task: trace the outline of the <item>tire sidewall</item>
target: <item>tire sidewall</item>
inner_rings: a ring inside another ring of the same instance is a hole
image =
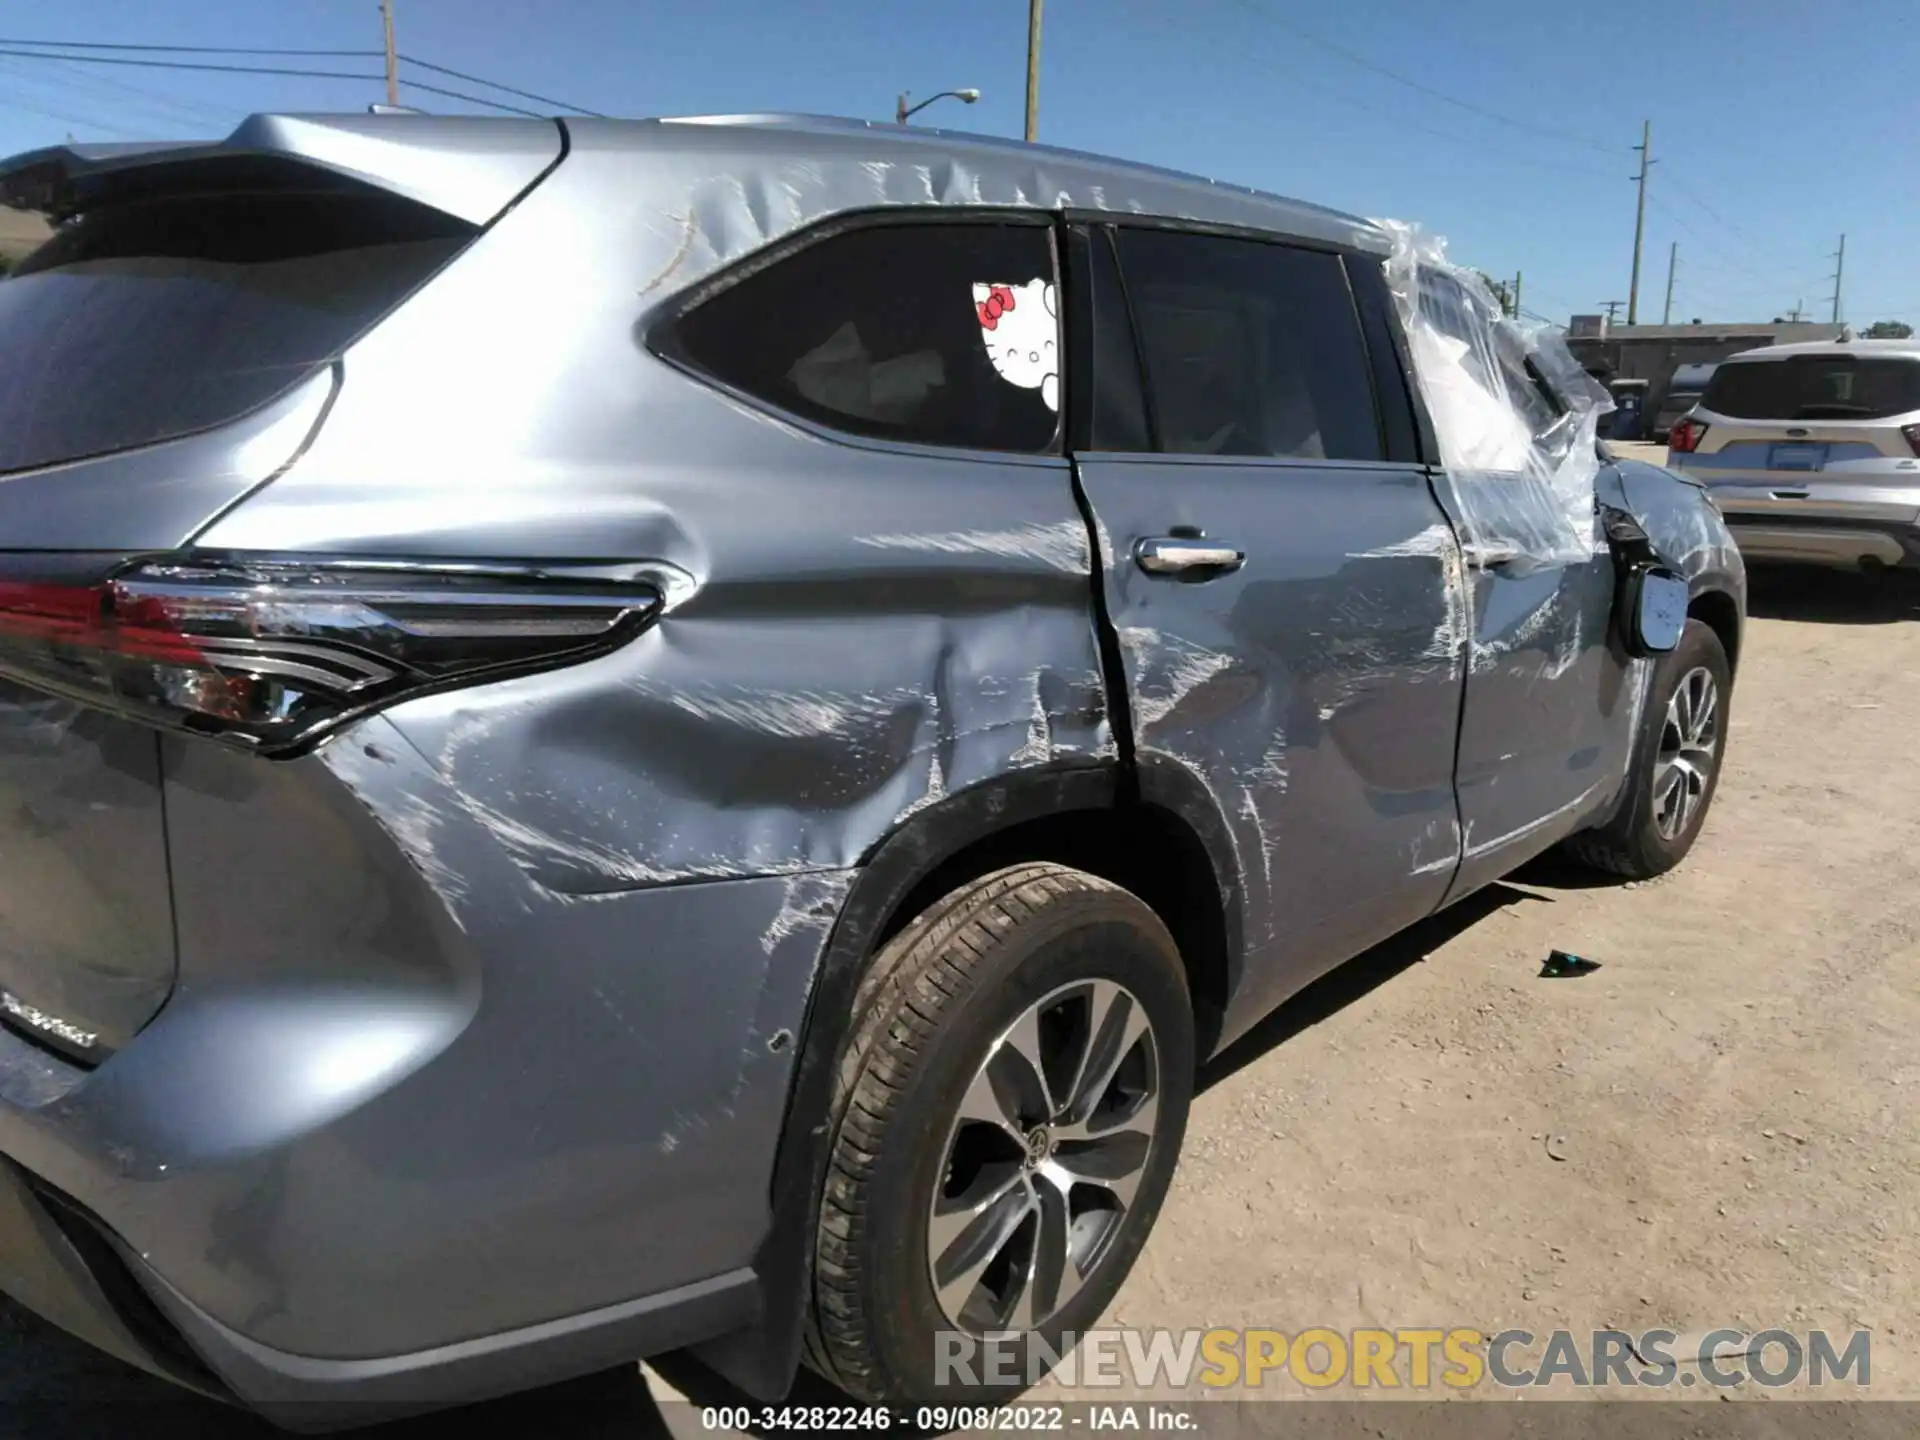
[[[910,1399],[956,1405],[1003,1398],[1029,1384],[1026,1345],[1007,1346],[1017,1383],[995,1385],[977,1371],[974,1384],[941,1384],[936,1367],[938,1332],[955,1330],[936,1299],[926,1261],[928,1208],[943,1171],[953,1106],[997,1037],[1028,1007],[1059,987],[1081,979],[1109,979],[1125,985],[1148,1011],[1158,1048],[1160,1124],[1133,1207],[1088,1284],[1034,1333],[1052,1354],[1064,1353],[1063,1335],[1082,1333],[1108,1305],[1145,1242],[1175,1170],[1183,1136],[1195,1067],[1191,1005],[1177,951],[1152,911],[1123,891],[1103,891],[1067,896],[1004,936],[941,1025],[888,1127],[869,1182],[865,1272],[873,1346],[883,1365]]]

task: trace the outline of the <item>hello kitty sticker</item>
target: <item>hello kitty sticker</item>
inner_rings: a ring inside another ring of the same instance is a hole
[[[1055,285],[1040,278],[1019,286],[975,282],[972,291],[984,344],[993,366],[1003,379],[1022,388],[1039,390],[1048,409],[1058,411],[1057,302]]]

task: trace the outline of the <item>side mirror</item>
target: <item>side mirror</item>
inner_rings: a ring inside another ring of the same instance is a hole
[[[1689,589],[1686,581],[1667,569],[1655,567],[1635,572],[1628,597],[1629,605],[1625,617],[1629,622],[1628,647],[1636,656],[1644,657],[1669,653],[1677,647],[1686,627]]]

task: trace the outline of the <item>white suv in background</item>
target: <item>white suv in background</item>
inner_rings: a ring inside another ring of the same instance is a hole
[[[1860,341],[1778,345],[1736,355],[1718,367],[1694,412],[1674,423],[1670,436],[1670,466],[1707,485],[1746,558],[1868,568],[1920,563],[1920,341]]]

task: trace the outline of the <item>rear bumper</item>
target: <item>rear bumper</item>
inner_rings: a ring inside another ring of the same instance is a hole
[[[1727,525],[1747,562],[1792,563],[1851,569],[1866,566],[1890,567],[1920,564],[1920,527],[1905,523],[1863,520],[1855,517],[1829,518],[1772,513],[1745,515],[1735,512],[1726,514]]]
[[[110,1240],[77,1211],[13,1165],[0,1160],[0,1291],[31,1311],[97,1349],[159,1377],[216,1398],[228,1398],[226,1390],[162,1314]]]
[[[293,1429],[310,1430],[361,1424],[496,1396],[608,1368],[739,1328],[757,1316],[757,1293],[751,1271],[743,1270],[598,1311],[406,1355],[364,1360],[331,1360],[292,1355],[257,1344],[217,1321],[175,1291],[84,1210],[16,1167],[0,1161],[0,1289],[36,1314],[102,1351],[163,1379],[219,1400],[238,1401]]]
[[[183,963],[181,984],[156,1018],[99,1066],[85,1069],[0,1027],[0,1289],[85,1340],[156,1374],[310,1425],[483,1398],[722,1335],[758,1314],[751,1269],[771,1223],[772,1175],[812,979],[851,870],[694,881],[574,896],[541,884],[500,844],[501,814],[475,815],[387,720],[377,717],[308,758],[269,764],[217,746],[170,739],[166,781]]]

